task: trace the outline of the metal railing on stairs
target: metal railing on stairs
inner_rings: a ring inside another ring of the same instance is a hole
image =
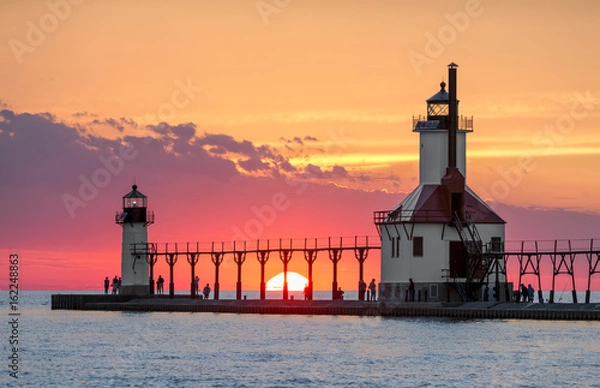
[[[470,293],[472,286],[478,283],[481,284],[485,276],[486,271],[482,249],[482,243],[480,235],[472,218],[468,210],[464,216],[465,224],[461,223],[461,218],[457,212],[454,213],[454,225],[466,251],[466,278],[454,279],[455,287],[462,301],[469,301],[471,297]]]

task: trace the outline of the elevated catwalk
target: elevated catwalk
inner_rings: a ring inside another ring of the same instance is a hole
[[[219,299],[220,266],[226,258],[232,259],[237,267],[236,299],[242,300],[242,286],[241,269],[247,257],[255,257],[261,265],[261,288],[260,299],[265,299],[265,288],[264,269],[269,258],[274,256],[280,259],[283,265],[283,271],[287,274],[287,266],[294,257],[300,256],[307,262],[310,293],[309,299],[312,299],[312,266],[318,257],[326,256],[332,262],[332,299],[336,299],[338,265],[344,256],[350,254],[356,259],[358,264],[357,281],[364,278],[364,264],[368,256],[369,251],[382,249],[377,243],[378,237],[357,236],[345,238],[331,238],[288,240],[260,240],[251,242],[231,243],[153,243],[135,244],[131,249],[132,255],[146,258],[150,266],[149,294],[154,295],[154,284],[153,269],[159,257],[163,258],[170,268],[169,297],[174,298],[173,268],[177,263],[179,257],[185,257],[191,268],[190,285],[190,297],[196,297],[193,282],[196,266],[201,257],[211,260],[215,269],[214,298]],[[506,294],[498,299],[511,301],[513,290],[507,289],[510,283],[516,289],[527,275],[533,275],[539,303],[555,302],[556,291],[570,290],[573,303],[578,303],[577,291],[585,291],[585,303],[590,303],[590,295],[593,285],[594,275],[600,273],[600,239],[586,240],[516,241],[505,244],[483,246],[479,254],[470,258],[477,261],[476,267],[480,269],[476,277],[471,279],[444,277],[447,283],[458,288],[463,287],[465,282],[476,282],[482,285],[490,283],[490,288],[496,286],[488,281],[490,277],[497,279],[499,274],[507,276],[506,289],[497,291]],[[581,282],[586,279],[586,288],[578,290],[576,278]],[[543,298],[543,290],[549,291],[549,298],[546,302]],[[284,287],[282,298],[287,301],[289,295]],[[566,278],[566,282],[557,283],[559,277]],[[550,288],[544,288],[551,280]],[[466,299],[462,302],[474,301]]]
[[[590,303],[590,298],[593,276],[600,273],[600,240],[596,239],[589,240],[566,240],[524,241],[507,244],[507,249],[500,253],[501,257],[495,257],[492,253],[489,259],[497,262],[496,266],[504,266],[505,270],[507,265],[518,265],[518,278],[515,284],[520,285],[524,275],[534,275],[537,281],[538,300],[543,303],[542,290],[542,276],[551,274],[552,281],[550,291],[549,302],[554,303],[557,277],[566,275],[570,283],[573,303],[577,303],[576,271],[579,278],[587,277],[587,286],[585,292],[585,304]]]
[[[260,299],[266,299],[265,265],[272,256],[278,257],[282,261],[284,278],[283,299],[288,300],[287,268],[295,254],[301,254],[308,266],[308,299],[312,301],[313,291],[313,265],[320,253],[325,253],[332,264],[332,299],[337,299],[338,282],[337,277],[338,264],[342,258],[344,252],[351,252],[358,263],[357,282],[364,278],[364,265],[370,250],[380,250],[377,236],[354,236],[350,237],[264,240],[234,242],[186,243],[140,243],[132,244],[131,255],[139,259],[144,258],[148,262],[150,271],[149,288],[149,295],[154,294],[154,267],[159,257],[163,257],[169,266],[169,297],[174,299],[175,291],[173,279],[173,270],[180,256],[185,257],[190,266],[191,271],[190,284],[190,294],[193,299],[197,296],[194,285],[195,267],[202,256],[209,258],[215,267],[214,299],[219,299],[220,293],[220,267],[226,257],[232,258],[237,268],[236,299],[242,299],[242,267],[248,255],[254,256],[260,264]]]

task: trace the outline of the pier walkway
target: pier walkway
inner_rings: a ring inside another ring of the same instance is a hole
[[[440,317],[464,319],[515,319],[600,321],[600,304],[584,304],[564,303],[554,304],[495,302],[476,302],[461,304],[423,303],[389,303],[347,300],[314,300],[310,301],[296,300],[204,300],[187,297],[168,298],[167,296],[156,296],[143,298],[114,295],[96,295],[58,294],[52,296],[52,309],[148,312],[188,312],[211,313],[294,315],[332,315],[398,317]]]

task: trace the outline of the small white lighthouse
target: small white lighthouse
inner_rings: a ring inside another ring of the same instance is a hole
[[[133,244],[148,243],[148,226],[154,222],[154,214],[147,211],[148,199],[146,196],[137,190],[137,185],[132,185],[132,191],[123,196],[123,208],[122,212],[117,212],[115,220],[122,228],[122,252],[121,273],[122,279],[121,284],[120,293],[126,295],[149,295],[149,268],[146,255],[142,254],[132,254]]]
[[[505,235],[505,222],[480,198],[466,184],[466,135],[473,131],[473,118],[458,116],[458,107],[456,75],[458,65],[450,63],[447,92],[445,82],[440,83],[441,89],[427,101],[427,118],[413,118],[413,131],[420,134],[420,182],[418,187],[411,193],[393,210],[375,212],[374,220],[381,237],[381,280],[378,299],[385,301],[456,301],[504,299],[506,286],[504,276],[492,265],[498,265],[492,253],[502,251]],[[485,284],[491,292],[484,296]]]

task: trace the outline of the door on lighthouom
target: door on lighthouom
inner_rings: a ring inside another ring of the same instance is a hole
[[[449,257],[450,271],[450,278],[467,278],[467,267],[468,253],[462,241],[450,241]]]

